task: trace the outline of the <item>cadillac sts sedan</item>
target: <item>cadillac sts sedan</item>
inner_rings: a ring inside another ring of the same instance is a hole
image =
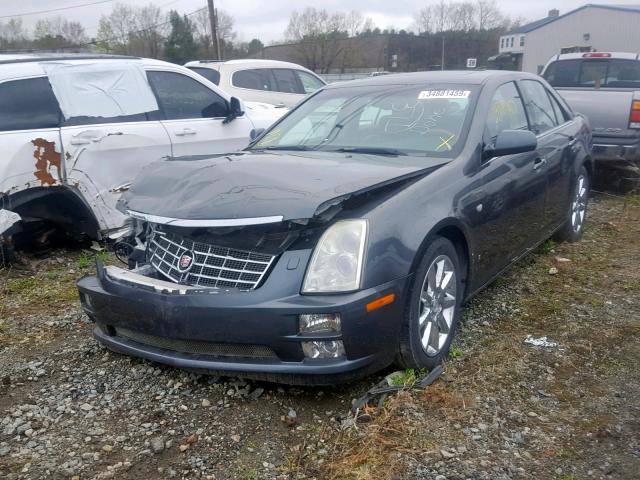
[[[585,119],[572,111],[543,79],[523,72],[437,72],[391,75],[327,86],[304,101],[259,137],[244,151],[222,155],[171,158],[148,166],[118,204],[130,218],[128,269],[98,264],[96,274],[78,281],[82,306],[95,325],[94,336],[111,350],[187,369],[294,383],[328,384],[347,381],[396,363],[403,367],[434,367],[447,356],[464,302],[551,235],[573,242],[581,238],[585,223],[592,165],[590,129]]]

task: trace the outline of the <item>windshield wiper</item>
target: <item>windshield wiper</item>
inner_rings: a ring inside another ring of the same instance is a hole
[[[408,154],[404,152],[396,149],[391,148],[375,147],[342,147],[331,151],[350,153],[357,153],[377,155],[404,156]]]
[[[282,146],[275,145],[271,146],[267,146],[265,147],[256,148],[256,150],[277,150],[298,151],[306,151],[311,150],[311,147],[306,146],[302,145],[286,145]]]

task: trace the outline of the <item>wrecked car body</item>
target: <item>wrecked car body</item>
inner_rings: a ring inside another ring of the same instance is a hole
[[[238,99],[232,98],[202,77],[183,67],[155,60],[115,56],[26,54],[22,55],[0,55],[0,141],[4,155],[0,165],[0,192],[6,208],[22,217],[17,238],[31,239],[36,233],[55,227],[73,237],[99,239],[118,238],[127,217],[115,208],[117,200],[145,165],[172,155],[212,154],[242,149],[250,142],[253,130],[266,128],[284,112],[258,105],[245,107]]]
[[[305,101],[263,134],[244,152],[206,157],[175,157],[147,166],[117,204],[131,218],[130,229],[119,241],[129,245],[128,269],[98,264],[97,274],[78,281],[82,307],[95,324],[94,337],[112,350],[188,369],[294,383],[324,384],[348,381],[396,362],[407,368],[434,368],[447,355],[463,302],[521,256],[556,232],[580,237],[586,208],[589,131],[582,118],[566,110],[567,120],[555,126],[556,133],[533,131],[538,127],[524,115],[525,101],[511,95],[519,82],[535,82],[552,96],[550,88],[533,75],[502,72],[436,72],[382,77],[330,86]],[[526,130],[512,129],[525,117]],[[552,160],[539,166],[542,152]],[[569,134],[578,141],[568,145]]]

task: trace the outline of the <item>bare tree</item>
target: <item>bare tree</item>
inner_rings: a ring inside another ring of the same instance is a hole
[[[295,10],[291,14],[285,36],[288,40],[297,44],[297,50],[301,62],[311,69],[325,73],[329,72],[339,57],[350,54],[346,49],[348,44],[342,41],[350,36],[354,36],[368,29],[372,29],[374,23],[368,18],[364,18],[360,13],[353,11],[349,13],[337,12],[331,13],[324,9],[309,7],[301,12]]]
[[[497,6],[495,0],[476,0],[477,22],[478,30],[488,30],[499,27],[504,24],[505,18]]]
[[[82,45],[89,41],[84,28],[80,22],[70,21],[60,16],[44,19],[38,20],[34,28],[34,36],[36,44],[39,48],[56,48],[66,46]]]
[[[234,18],[223,10],[216,9],[217,31],[219,40],[222,42],[222,51],[228,50],[238,36],[234,29]],[[207,52],[210,53],[211,43],[210,23],[208,10],[203,9],[194,16],[194,22],[196,29],[196,35],[198,40]]]

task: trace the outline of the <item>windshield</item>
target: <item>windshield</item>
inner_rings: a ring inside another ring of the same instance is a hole
[[[349,87],[333,88],[322,91],[302,104],[262,137],[251,149],[341,151],[388,155],[413,155],[453,157],[464,144],[465,128],[478,87],[471,85],[428,85],[391,85],[368,87]]]

